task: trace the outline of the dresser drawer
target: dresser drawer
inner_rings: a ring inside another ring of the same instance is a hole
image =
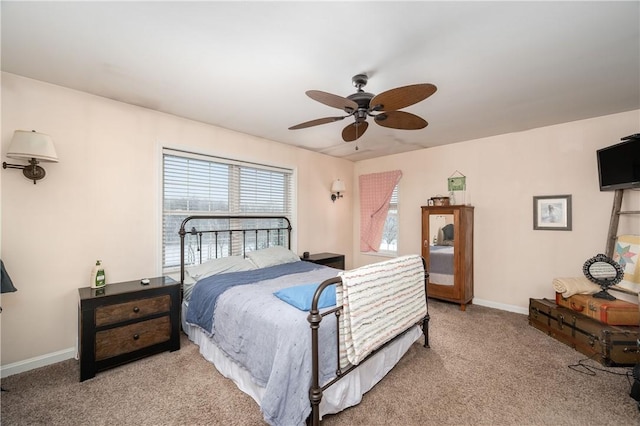
[[[156,297],[141,299],[123,303],[99,307],[95,309],[95,323],[96,327],[113,324],[123,321],[141,318],[152,314],[170,312],[171,302],[170,294]]]
[[[96,333],[96,361],[131,352],[160,343],[168,341],[171,336],[171,326],[169,316],[164,316],[155,319],[143,321],[126,326],[100,331]]]

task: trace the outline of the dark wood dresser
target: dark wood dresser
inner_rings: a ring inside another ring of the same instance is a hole
[[[180,349],[180,284],[169,277],[151,278],[148,285],[143,285],[140,280],[110,284],[98,289],[87,287],[79,288],[79,338],[80,382],[91,378],[99,372],[137,359],[168,350],[173,351]]]
[[[331,267],[338,269],[345,270],[345,256],[341,254],[329,253],[318,253],[316,254],[310,254],[307,258],[301,257],[302,260]]]

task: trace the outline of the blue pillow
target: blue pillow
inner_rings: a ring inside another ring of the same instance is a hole
[[[273,293],[277,297],[289,304],[301,310],[306,311],[310,310],[314,293],[320,284],[318,283],[314,283],[286,288]],[[333,306],[337,303],[336,302],[335,283],[325,288],[320,297],[318,303],[318,309]]]

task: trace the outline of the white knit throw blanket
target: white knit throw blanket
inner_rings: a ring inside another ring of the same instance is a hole
[[[561,293],[564,298],[567,298],[575,294],[593,294],[601,290],[600,286],[590,281],[585,277],[565,277],[561,278],[554,278],[552,282],[553,287],[556,292]]]
[[[409,255],[365,266],[341,273],[343,285],[336,286],[337,306],[343,306],[344,310],[340,318],[340,334],[344,341],[344,348],[348,361],[355,366],[373,351],[412,325],[417,323],[426,315],[425,274],[422,259],[419,255]]]

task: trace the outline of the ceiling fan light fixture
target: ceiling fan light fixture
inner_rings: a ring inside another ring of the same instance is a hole
[[[341,109],[348,114],[343,117],[330,117],[313,120],[289,127],[290,130],[305,128],[340,120],[347,117],[354,116],[354,122],[343,129],[342,134],[344,142],[352,142],[362,136],[369,125],[366,120],[367,116],[374,117],[374,121],[381,126],[394,129],[409,130],[417,130],[425,127],[429,124],[419,116],[399,110],[421,101],[432,95],[438,89],[432,84],[417,84],[390,89],[377,95],[363,91],[363,87],[368,83],[368,76],[364,74],[357,74],[352,79],[353,85],[357,88],[357,92],[345,97],[340,96],[316,90],[312,90],[305,92],[309,97],[328,106]],[[379,112],[376,116],[371,112]]]

